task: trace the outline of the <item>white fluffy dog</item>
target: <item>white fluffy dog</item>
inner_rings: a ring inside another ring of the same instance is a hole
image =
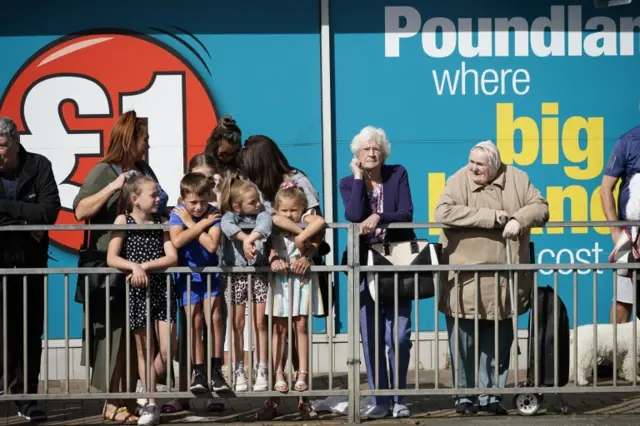
[[[636,362],[640,362],[640,320],[636,320],[637,330],[636,347],[633,346],[633,321],[617,325],[617,355],[616,365],[618,369],[618,377],[627,381],[633,382],[633,353],[636,352]],[[592,371],[594,358],[594,324],[579,326],[577,330],[577,385],[588,385],[587,379]],[[607,360],[613,363],[614,350],[613,333],[613,324],[597,324],[597,346],[596,351],[597,363]],[[571,329],[570,342],[570,378],[574,378],[574,355],[573,351],[574,333]],[[640,374],[640,367],[636,370]]]

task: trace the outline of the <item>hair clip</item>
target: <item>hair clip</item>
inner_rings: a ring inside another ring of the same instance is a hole
[[[291,181],[285,181],[281,186],[282,189],[298,189],[299,187],[295,182]]]

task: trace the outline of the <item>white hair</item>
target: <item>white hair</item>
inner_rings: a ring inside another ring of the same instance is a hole
[[[372,126],[366,126],[354,137],[351,143],[351,150],[354,156],[357,156],[362,143],[369,142],[374,142],[380,149],[384,160],[390,155],[391,145],[384,130],[380,128],[376,128]]]
[[[489,140],[485,140],[476,144],[471,150],[480,150],[484,152],[487,156],[492,177],[494,178],[502,164],[502,163],[499,151],[496,146],[493,142]]]

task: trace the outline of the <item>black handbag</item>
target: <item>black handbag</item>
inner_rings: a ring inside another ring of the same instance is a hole
[[[110,289],[109,298],[109,302],[125,302],[125,275],[121,273],[95,274],[87,273],[79,273],[75,292],[74,301],[83,305],[86,299],[85,290],[85,283],[88,278],[89,296],[91,305],[98,306],[103,306],[106,302],[106,288],[108,279]],[[107,253],[89,248],[89,230],[84,231],[83,243],[79,251],[78,268],[107,268]],[[89,225],[89,220],[84,223]]]
[[[438,265],[442,256],[442,245],[438,243],[431,243],[426,240],[419,240],[414,238],[408,241],[390,242],[386,241],[370,246],[367,255],[367,265],[382,266]],[[398,300],[415,299],[415,272],[398,272]],[[379,272],[378,277],[378,299],[390,302],[394,300],[394,272]],[[419,272],[417,285],[418,299],[427,299],[434,296],[434,277],[432,272]],[[369,271],[366,275],[366,281],[373,298],[375,298],[375,273]]]

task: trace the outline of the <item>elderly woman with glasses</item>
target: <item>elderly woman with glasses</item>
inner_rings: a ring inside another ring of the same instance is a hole
[[[502,163],[496,146],[489,140],[474,145],[470,152],[468,164],[449,178],[435,212],[435,220],[450,227],[443,229],[440,240],[443,245],[443,259],[451,265],[474,265],[503,264],[507,262],[505,240],[510,244],[511,263],[529,263],[530,228],[542,225],[548,221],[549,213],[547,202],[533,185],[524,171]],[[515,300],[518,315],[525,313],[529,307],[533,276],[530,272],[517,272],[517,290],[511,299],[507,273],[500,273],[498,279],[498,295],[496,291],[495,271],[478,272],[477,284],[474,271],[465,271],[456,273],[452,271],[443,281],[439,309],[445,314],[451,354],[453,377],[459,388],[475,388],[475,338],[479,349],[479,388],[504,387],[507,379],[511,348],[514,336],[511,300]],[[480,395],[476,406],[469,396],[456,396],[456,412],[463,415],[478,413],[478,409],[499,415],[507,414],[498,395]],[[495,323],[496,318],[498,330],[498,354],[494,353]],[[479,318],[479,333],[474,335],[474,319]],[[455,359],[455,343],[456,335],[458,340],[458,360]],[[499,374],[498,383],[494,382],[496,362]],[[459,326],[456,332],[455,321],[457,316]]]
[[[407,170],[402,165],[388,165],[384,163],[390,153],[390,144],[384,131],[367,125],[352,139],[351,150],[354,156],[350,165],[351,175],[341,179],[339,187],[344,205],[346,220],[359,224],[361,264],[367,264],[367,246],[385,241],[389,242],[406,241],[416,237],[412,229],[383,229],[379,225],[397,222],[411,222],[413,218],[413,207]],[[360,327],[363,350],[370,389],[375,389],[377,374],[379,389],[396,388],[395,379],[397,375],[399,389],[406,389],[408,368],[412,344],[410,339],[412,300],[398,299],[397,324],[395,322],[394,301],[379,301],[378,341],[388,347],[388,356],[384,347],[379,348],[377,360],[375,354],[375,315],[376,305],[363,279],[359,286],[360,296]],[[392,399],[387,396],[376,396],[374,405],[364,413],[370,419],[378,419],[391,415],[395,417],[407,417],[411,415],[401,396],[395,395]],[[395,345],[396,337],[398,341],[398,354]],[[396,373],[396,357],[398,361],[398,369]],[[398,334],[394,336],[397,325]]]

